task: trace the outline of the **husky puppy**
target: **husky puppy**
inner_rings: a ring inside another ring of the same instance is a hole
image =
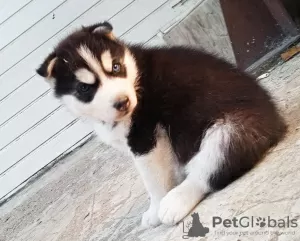
[[[152,48],[127,44],[113,36],[111,24],[104,22],[95,25],[83,27],[71,34],[59,43],[37,70],[38,74],[46,78],[53,88],[55,94],[76,116],[88,118],[93,122],[95,131],[104,142],[122,151],[130,152],[150,197],[150,208],[143,214],[142,225],[147,227],[156,226],[161,223],[173,225],[182,220],[208,193],[221,189],[238,178],[257,164],[271,147],[278,143],[285,133],[285,125],[269,95],[254,79],[222,60],[201,51],[185,47],[156,47]]]

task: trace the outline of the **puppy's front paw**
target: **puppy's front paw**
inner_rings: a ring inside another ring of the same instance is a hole
[[[199,192],[192,187],[188,185],[183,184],[176,187],[167,194],[161,201],[158,216],[163,224],[174,225],[181,221],[199,202],[203,196],[201,192]]]
[[[142,221],[142,227],[146,228],[155,227],[161,224],[161,222],[159,218],[158,217],[158,208],[153,207],[149,207],[149,209],[143,214]]]
[[[187,215],[191,208],[187,206],[183,197],[179,193],[174,190],[172,190],[162,199],[159,210],[158,214],[159,218],[163,224],[171,225],[175,225],[176,224],[180,221]]]

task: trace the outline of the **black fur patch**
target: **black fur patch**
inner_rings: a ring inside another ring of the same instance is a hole
[[[181,47],[159,48],[146,49],[139,46],[131,46],[131,50],[136,58],[141,76],[139,83],[141,91],[139,95],[138,105],[132,117],[133,125],[128,137],[129,143],[134,153],[143,154],[152,149],[155,144],[155,129],[158,124],[162,125],[168,133],[171,143],[179,161],[184,164],[190,161],[193,156],[199,151],[202,139],[207,129],[220,120],[233,122],[236,126],[237,134],[231,136],[231,142],[229,146],[224,146],[225,160],[222,167],[210,176],[210,184],[213,189],[221,189],[250,169],[261,159],[268,149],[279,141],[284,135],[286,128],[269,95],[263,88],[258,85],[255,79],[240,71],[224,61],[197,50]]]

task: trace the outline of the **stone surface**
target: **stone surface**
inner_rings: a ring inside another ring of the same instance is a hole
[[[160,226],[154,229],[146,230],[140,227],[141,215],[148,207],[148,199],[144,188],[131,160],[110,148],[99,143],[94,139],[77,151],[58,162],[55,166],[0,207],[0,241],[87,241],[126,240],[159,240],[163,241],[172,240],[183,240],[183,224],[173,227]],[[271,72],[269,77],[259,81],[271,91],[289,124],[289,132],[285,140],[275,147],[257,167],[240,179],[221,191],[213,194],[208,197],[197,206],[194,211],[199,213],[201,223],[210,230],[206,237],[189,238],[193,240],[211,240],[246,241],[250,240],[287,241],[300,240],[300,105],[300,55],[287,62],[278,66]],[[217,216],[228,219],[254,216],[254,228],[231,227],[227,228],[222,225],[212,227],[212,219]],[[297,218],[298,228],[272,228],[255,226],[257,217],[267,218],[269,215],[272,219]],[[191,223],[192,219],[189,215],[185,220],[185,230]]]
[[[205,0],[189,14],[179,23],[168,32],[163,37],[166,43],[173,45],[186,45],[195,47],[205,49],[205,51],[211,53],[224,59],[233,64],[236,64],[236,62],[234,54],[224,18],[219,0]]]

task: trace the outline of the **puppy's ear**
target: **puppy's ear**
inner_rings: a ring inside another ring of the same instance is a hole
[[[112,40],[116,39],[115,38],[114,34],[112,32],[113,28],[111,24],[109,22],[105,21],[106,22],[99,23],[94,25],[90,27],[90,31],[93,33],[98,33],[103,34]]]
[[[57,61],[57,58],[55,53],[54,52],[50,54],[44,61],[36,71],[37,73],[38,74],[43,77],[49,79],[53,77],[53,70]]]

